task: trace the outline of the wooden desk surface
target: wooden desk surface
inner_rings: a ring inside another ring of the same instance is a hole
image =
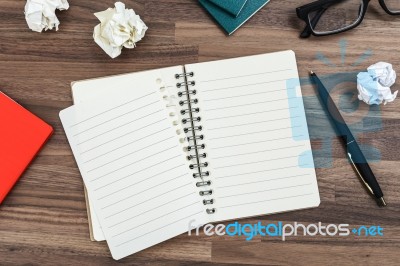
[[[111,258],[106,244],[90,242],[82,181],[58,116],[60,110],[72,105],[70,86],[71,81],[188,63],[228,58],[291,49],[296,51],[300,76],[305,78],[310,67],[322,74],[353,71],[358,71],[378,61],[389,61],[400,73],[400,48],[399,43],[400,17],[392,17],[383,12],[376,0],[372,1],[364,22],[359,28],[337,36],[300,40],[298,36],[303,24],[295,15],[295,7],[309,1],[280,0],[272,1],[231,37],[227,38],[195,0],[125,0],[126,5],[139,13],[149,27],[145,39],[133,50],[125,50],[119,58],[111,60],[92,40],[93,27],[99,22],[92,14],[112,6],[114,1],[70,0],[71,9],[57,13],[61,23],[59,32],[34,33],[28,29],[23,14],[25,1],[0,0],[0,89],[56,128],[52,139],[29,168],[0,208],[0,265],[21,264],[48,265],[61,264],[72,265],[117,264]],[[384,229],[384,236],[366,237],[351,235],[347,237],[292,237],[284,242],[277,238],[265,237],[246,242],[243,237],[190,237],[184,234],[118,262],[133,265],[151,263],[162,265],[206,264],[305,265],[361,264],[366,265],[400,265],[400,152],[400,99],[381,108],[382,130],[362,133],[359,139],[380,151],[381,160],[371,165],[379,179],[389,205],[383,209],[378,208],[362,187],[344,156],[344,152],[336,137],[332,139],[330,144],[334,158],[333,167],[316,169],[322,202],[319,208],[247,219],[242,223],[263,222],[346,223],[352,226],[367,225],[381,225]],[[373,55],[357,66],[353,65],[362,53],[371,49]],[[347,52],[343,63],[340,54],[340,41],[347,42]],[[335,66],[329,66],[317,58],[323,53]],[[315,150],[322,144],[317,138],[313,143]],[[359,113],[355,112],[345,118],[350,119]],[[361,112],[366,110],[367,105],[360,105]]]

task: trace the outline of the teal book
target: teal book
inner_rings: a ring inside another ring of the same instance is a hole
[[[245,5],[247,1],[248,0],[209,0],[209,1],[218,6],[235,17],[237,17]]]
[[[199,0],[199,2],[210,14],[225,31],[230,35],[234,32],[253,16],[256,13],[270,1],[268,0],[248,0],[242,9],[240,13],[236,18],[218,6],[214,4],[208,0]]]

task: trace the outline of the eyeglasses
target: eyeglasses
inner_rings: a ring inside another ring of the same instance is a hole
[[[307,26],[301,34],[300,37],[305,38],[309,37],[311,34],[315,36],[325,36],[340,33],[355,28],[362,22],[368,7],[370,0],[320,0],[302,6],[297,8],[296,11],[298,17],[306,22]],[[400,0],[378,0],[381,6],[389,15],[400,15]]]

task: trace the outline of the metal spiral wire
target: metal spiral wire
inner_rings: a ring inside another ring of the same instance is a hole
[[[200,112],[200,108],[193,106],[198,103],[198,99],[192,97],[196,95],[197,91],[192,88],[196,85],[196,81],[189,81],[187,77],[194,77],[193,71],[188,73],[178,74],[174,75],[177,80],[183,78],[183,82],[177,82],[176,87],[184,90],[177,93],[178,97],[180,97],[179,105],[185,108],[180,111],[182,115],[188,114],[190,118],[183,118],[182,123],[189,126],[184,127],[184,133],[192,133],[186,139],[189,144],[186,148],[188,152],[195,152],[187,156],[187,160],[194,160],[197,162],[189,165],[190,169],[196,171],[192,174],[194,178],[198,178],[201,180],[195,184],[197,187],[205,188],[199,192],[200,196],[209,196],[213,194],[213,190],[206,188],[211,186],[212,182],[209,180],[204,180],[210,176],[210,172],[203,169],[209,165],[208,162],[202,162],[201,159],[206,159],[207,154],[200,151],[205,149],[205,144],[200,143],[204,138],[204,134],[197,134],[197,132],[201,132],[204,128],[200,125],[195,125],[201,121],[201,117],[197,114]],[[211,205],[215,203],[214,199],[206,199],[202,201],[204,205]],[[207,208],[206,210],[209,215],[215,213],[215,208]]]

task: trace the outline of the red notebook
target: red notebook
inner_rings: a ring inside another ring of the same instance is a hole
[[[0,205],[8,193],[33,159],[40,149],[51,135],[53,131],[52,127],[28,111],[0,91]]]

